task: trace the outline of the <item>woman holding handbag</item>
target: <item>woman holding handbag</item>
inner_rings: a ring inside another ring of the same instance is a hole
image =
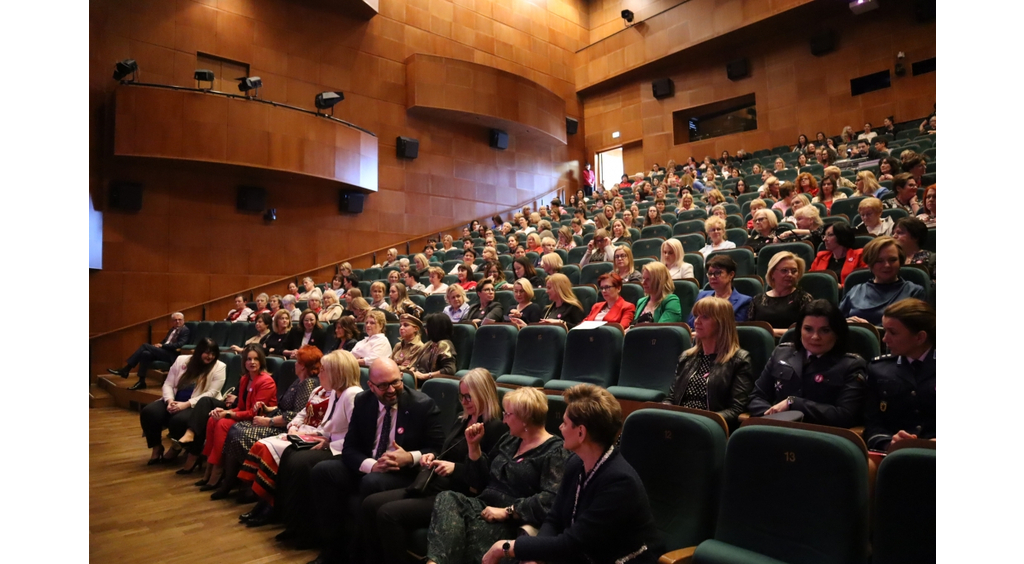
[[[420,460],[421,475],[410,487],[372,494],[363,501],[362,510],[366,539],[369,561],[381,561],[393,564],[406,562],[407,535],[429,524],[436,494],[442,491],[451,490],[469,495],[469,486],[466,480],[468,448],[465,438],[466,427],[481,422],[486,432],[480,448],[488,452],[509,432],[502,420],[494,379],[486,369],[478,368],[470,371],[459,381],[459,400],[463,410],[446,439],[440,455],[426,454]],[[412,487],[424,483],[423,477],[429,477],[424,488]]]
[[[285,498],[285,504],[298,500],[295,494],[295,484],[283,484],[279,477],[279,469],[286,450],[296,456],[298,447],[293,447],[293,437],[306,444],[299,458],[306,458],[305,464],[310,468],[318,462],[341,453],[356,395],[362,391],[359,384],[359,367],[356,359],[349,351],[337,350],[320,358],[319,386],[310,395],[305,405],[287,425],[287,432],[260,440],[250,448],[238,476],[238,480],[251,483],[252,490],[259,498],[257,505],[250,511],[241,515],[240,520],[250,527],[266,524],[272,519],[278,498]],[[283,495],[276,495],[279,490]]]

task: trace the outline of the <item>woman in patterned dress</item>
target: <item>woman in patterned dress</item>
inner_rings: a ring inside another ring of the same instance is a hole
[[[539,527],[543,522],[554,501],[568,453],[563,447],[563,440],[546,432],[545,423],[548,408],[546,396],[537,389],[523,387],[508,393],[503,400],[504,420],[510,431],[490,453],[484,453],[480,445],[485,433],[483,423],[472,424],[464,431],[468,446],[467,483],[482,493],[473,498],[453,491],[440,492],[436,497],[429,528],[427,562],[439,564],[453,564],[465,562],[478,562],[497,539],[514,537],[517,529],[524,524]]]
[[[277,491],[279,465],[286,450],[293,456],[299,454],[308,458],[307,464],[310,470],[315,463],[341,453],[356,395],[361,391],[359,380],[360,369],[355,358],[349,351],[337,350],[319,359],[321,366],[319,377],[320,385],[309,396],[304,409],[298,412],[288,424],[287,433],[261,439],[250,448],[238,476],[240,480],[251,483],[251,489],[260,500],[252,510],[240,516],[240,520],[251,526],[259,526],[267,523],[273,516]],[[299,435],[308,440],[315,440],[318,444],[307,450],[298,451],[292,446],[286,435]]]
[[[257,415],[250,421],[241,421],[232,426],[228,433],[222,453],[225,477],[219,489],[210,496],[213,500],[225,498],[238,483],[237,475],[247,453],[257,441],[280,433],[285,427],[306,405],[311,393],[320,384],[318,376],[320,369],[321,352],[317,347],[306,345],[298,350],[294,369],[296,378],[280,398],[276,410],[267,409],[263,415]],[[243,499],[252,497],[251,493],[243,491]],[[258,411],[262,405],[257,404]]]
[[[755,382],[749,354],[739,346],[739,339],[735,324],[735,313],[731,303],[725,299],[709,296],[698,301],[693,308],[695,335],[694,346],[681,355],[674,380],[666,403],[715,412],[723,417],[731,430],[739,426],[738,416],[745,411]]]

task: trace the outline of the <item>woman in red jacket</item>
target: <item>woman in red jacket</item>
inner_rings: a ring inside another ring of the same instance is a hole
[[[241,378],[239,385],[238,400],[235,405],[228,409],[218,407],[210,412],[207,422],[206,439],[202,454],[207,457],[206,473],[204,479],[206,484],[201,487],[201,491],[219,488],[223,473],[221,455],[228,432],[236,421],[250,421],[255,416],[260,414],[263,407],[273,407],[277,405],[277,392],[275,382],[266,370],[266,361],[261,345],[247,345],[243,352],[245,374]]]
[[[635,312],[635,305],[620,296],[623,282],[621,277],[613,271],[599,277],[598,284],[604,300],[596,303],[584,321],[602,321],[612,323],[617,323],[625,329],[632,323]]]
[[[814,271],[821,271],[830,270],[838,276],[840,287],[844,284],[846,277],[854,270],[867,267],[862,258],[862,249],[854,249],[856,238],[854,230],[848,223],[837,223],[828,227],[825,231],[823,242],[825,249],[817,254],[809,270]]]

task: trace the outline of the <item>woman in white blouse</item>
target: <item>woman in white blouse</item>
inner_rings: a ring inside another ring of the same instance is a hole
[[[446,298],[449,304],[442,311],[450,318],[453,323],[458,323],[469,310],[469,305],[466,298],[465,292],[459,285],[450,285],[446,294]]]
[[[169,436],[173,439],[179,438],[187,431],[191,410],[200,398],[208,396],[221,400],[221,389],[226,379],[226,366],[219,358],[219,346],[211,339],[207,338],[199,341],[193,354],[178,356],[172,365],[163,385],[162,392],[162,401],[154,401],[145,406],[140,413],[140,422],[148,445],[152,450],[149,466],[165,460],[172,460],[178,456],[181,450],[174,450],[165,458],[161,437],[161,431],[165,426],[169,428]]]
[[[368,367],[379,357],[390,358],[392,350],[389,340],[384,334],[386,320],[383,311],[374,309],[367,313],[364,325],[365,338],[355,344],[351,352],[358,360],[358,365]]]
[[[283,463],[290,468],[283,476],[294,476],[298,473],[307,474],[314,464],[341,453],[354,405],[355,396],[361,391],[359,366],[354,356],[347,351],[337,350],[321,358],[320,386],[313,390],[305,407],[288,424],[286,433],[260,440],[249,450],[239,476],[241,480],[252,483],[252,491],[261,499],[252,510],[239,517],[249,527],[261,526],[271,521],[275,492],[295,490],[294,484],[279,484],[279,469],[284,451],[291,445],[288,435],[296,435],[306,441],[318,443],[308,449],[293,450]]]
[[[684,253],[681,242],[678,239],[670,238],[661,245],[661,258],[660,262],[667,267],[673,280],[679,279],[694,278],[694,274],[693,267],[683,260]]]
[[[721,217],[715,216],[711,216],[705,222],[705,228],[708,238],[708,244],[700,250],[706,259],[711,252],[721,250],[736,248],[736,244],[725,239],[726,223]]]
[[[447,293],[448,285],[442,282],[444,275],[444,271],[439,267],[435,266],[428,269],[428,273],[430,285],[425,290],[427,294],[442,294]]]

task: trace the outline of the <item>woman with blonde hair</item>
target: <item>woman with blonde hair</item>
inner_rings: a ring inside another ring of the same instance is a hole
[[[567,276],[558,272],[546,278],[545,285],[550,303],[546,309],[540,322],[562,325],[567,331],[579,324],[584,318],[585,314],[581,304],[573,292],[571,282]]]
[[[410,271],[414,271],[414,273],[417,278],[425,274],[429,267],[429,260],[424,253],[418,253],[413,258],[414,264]]]
[[[572,229],[568,226],[561,226],[558,231],[558,240],[556,244],[556,248],[568,251],[576,247],[575,241],[573,237]]]
[[[530,232],[527,236],[526,248],[527,252],[535,252],[539,254],[543,254],[542,240],[539,234],[535,232]]]
[[[503,399],[504,421],[510,431],[489,453],[484,452],[481,443],[487,432],[482,422],[468,426],[464,434],[468,447],[469,476],[477,478],[469,483],[481,493],[475,497],[453,491],[440,492],[436,497],[429,528],[427,562],[442,564],[469,562],[479,562],[493,543],[502,538],[511,538],[523,524],[540,527],[552,506],[561,481],[563,468],[569,454],[563,447],[563,440],[545,431],[548,404],[546,395],[536,388],[522,387],[507,393]]]
[[[625,206],[624,199],[619,196],[615,196],[612,201],[613,211],[617,213],[621,213],[625,211]]]
[[[874,176],[873,172],[867,170],[858,171],[856,178],[856,191],[854,196],[876,197],[881,187]]]
[[[774,176],[770,176],[764,180],[764,184],[759,188],[759,197],[764,198],[771,198],[777,200],[781,199],[779,190],[780,188],[780,181]]]
[[[818,246],[822,243],[824,236],[824,223],[820,216],[819,210],[813,205],[807,204],[797,209],[793,215],[796,222],[796,228],[779,234],[780,241],[808,241],[817,252]]]
[[[388,305],[385,300],[385,296],[388,291],[387,283],[378,280],[372,283],[370,289],[370,306],[375,309],[388,310]]]
[[[679,297],[674,294],[674,286],[673,279],[665,265],[659,262],[651,262],[644,265],[642,269],[642,284],[645,295],[637,301],[634,326],[643,323],[677,323],[683,321]]]
[[[302,278],[302,282],[305,291],[297,295],[297,300],[308,300],[311,294],[316,288],[313,279],[309,276]]]
[[[679,205],[674,212],[677,214],[695,209],[693,197],[689,192],[684,192],[679,198]]]
[[[860,201],[858,207],[858,211],[861,221],[855,227],[855,231],[857,235],[865,234],[879,236],[891,236],[895,223],[890,217],[884,217],[881,215],[883,207],[881,202],[878,198],[868,197]]]
[[[543,313],[539,305],[534,302],[534,291],[532,283],[527,278],[520,278],[513,283],[513,292],[517,305],[511,309],[506,319],[515,325],[520,329],[528,324],[539,322],[542,317]]]
[[[378,358],[391,358],[392,348],[388,339],[384,333],[385,329],[386,319],[383,312],[372,308],[366,315],[364,326],[365,337],[354,346],[351,352],[358,360],[360,366],[368,367]]]
[[[624,219],[615,219],[612,224],[611,231],[611,242],[613,245],[621,241],[631,243],[631,234],[626,225]]]
[[[717,204],[724,204],[726,201],[724,195],[717,189],[713,189],[706,194],[704,199],[705,205],[705,210],[709,215]]]
[[[317,463],[341,454],[356,397],[361,391],[359,366],[354,356],[347,351],[337,350],[320,358],[319,386],[310,393],[304,407],[287,424],[287,432],[262,439],[254,444],[247,453],[238,478],[251,484],[252,491],[260,499],[254,508],[239,517],[250,528],[270,523],[275,513],[279,518],[307,513],[315,493],[309,487],[309,473]],[[315,443],[311,448],[299,450],[292,446],[289,436],[296,436],[307,442]],[[285,522],[294,522],[286,517]]]
[[[797,286],[806,268],[803,259],[788,251],[774,254],[769,262],[765,278],[769,289],[752,298],[748,319],[752,321],[764,321],[772,325],[775,337],[781,337],[786,331],[799,317],[801,308],[813,299],[811,295]]]
[[[449,250],[453,248],[453,237],[449,234],[445,234],[442,239],[442,250],[445,251]]]
[[[349,301],[348,305],[354,316],[357,322],[363,323],[366,320],[368,313],[374,310],[364,298],[360,296],[357,296]]]
[[[711,216],[705,222],[705,229],[708,239],[708,244],[700,250],[701,254],[706,258],[714,251],[736,248],[735,243],[725,238],[726,224],[725,220],[717,216]]]
[[[677,239],[673,238],[669,238],[661,245],[661,255],[660,262],[668,269],[671,279],[681,279],[694,278],[693,266],[684,261],[684,254],[681,242]]]
[[[326,307],[319,312],[318,319],[321,322],[332,323],[342,316],[343,309],[339,303],[337,295],[334,290],[327,290],[323,295],[323,300]]]
[[[461,286],[454,284],[449,286],[446,295],[446,300],[449,305],[443,308],[442,312],[448,316],[453,323],[460,322],[469,309],[465,292]]]
[[[459,401],[463,409],[448,434],[438,455],[431,453],[422,455],[418,463],[421,468],[432,468],[433,472],[428,489],[423,495],[414,495],[402,488],[372,494],[364,500],[361,509],[367,534],[369,555],[366,561],[394,563],[403,562],[408,558],[406,540],[411,532],[429,525],[436,495],[443,491],[454,491],[470,496],[468,448],[465,438],[467,428],[480,423],[483,427],[483,438],[480,445],[481,451],[489,453],[509,432],[502,420],[502,411],[493,377],[485,368],[474,368],[459,380]]]
[[[401,283],[395,283],[391,285],[389,296],[392,304],[387,309],[399,317],[403,314],[408,314],[421,319],[423,314],[423,309],[409,298],[407,289],[405,285]]]
[[[543,255],[540,260],[540,266],[548,276],[550,276],[559,272],[563,266],[563,262],[559,254],[552,252]]]
[[[674,380],[669,393],[669,403],[685,407],[713,411],[722,416],[731,430],[739,426],[738,416],[746,411],[751,391],[754,385],[754,377],[749,353],[740,347],[735,322],[735,314],[731,302],[710,295],[696,302],[693,309],[694,325],[694,346],[681,355]]]
[[[635,268],[633,256],[631,249],[625,245],[616,246],[613,260],[614,272],[622,279],[623,283],[637,283],[641,282],[642,278],[640,271]]]

